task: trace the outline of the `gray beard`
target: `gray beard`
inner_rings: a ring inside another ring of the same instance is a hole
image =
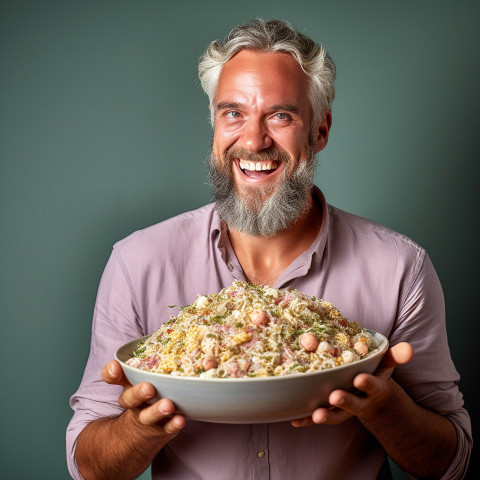
[[[288,228],[296,222],[300,216],[308,210],[310,197],[314,182],[314,174],[316,162],[315,152],[312,141],[310,141],[307,159],[300,162],[290,179],[286,175],[287,168],[284,169],[280,184],[275,192],[275,186],[259,187],[244,187],[239,194],[234,184],[232,166],[233,158],[238,157],[251,160],[274,159],[284,162],[290,162],[290,156],[285,152],[277,150],[260,154],[250,154],[242,150],[226,151],[224,168],[211,152],[208,159],[209,181],[212,193],[220,219],[225,222],[228,228],[252,236],[269,237]]]

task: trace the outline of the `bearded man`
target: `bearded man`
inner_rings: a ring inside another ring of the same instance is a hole
[[[356,479],[391,478],[386,455],[414,478],[461,478],[466,470],[471,447],[471,426],[457,385],[458,377],[448,351],[441,286],[425,250],[404,236],[327,204],[320,190],[313,183],[316,154],[326,146],[332,121],[331,108],[334,95],[335,65],[325,50],[284,22],[256,20],[234,29],[223,42],[212,42],[199,65],[201,83],[209,97],[214,136],[208,167],[215,203],[184,214],[134,234],[116,244],[101,280],[95,311],[90,355],[82,383],[70,402],[75,412],[67,431],[67,449],[70,472],[75,479],[135,478],[151,464],[153,478],[186,479],[291,479],[300,473],[304,479]],[[278,288],[293,288],[334,303],[347,318],[387,335],[392,346],[375,375],[360,374],[353,381],[360,394],[336,390],[328,398],[332,408],[317,408],[310,418],[270,424],[230,425],[196,422],[174,413],[174,403],[164,398],[150,406],[145,403],[156,394],[152,384],[129,385],[116,361],[111,361],[114,351],[127,341],[154,332],[170,315],[168,304],[190,305],[198,293],[214,293],[231,284],[235,278]]]

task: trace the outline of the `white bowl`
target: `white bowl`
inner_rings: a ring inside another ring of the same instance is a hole
[[[145,371],[125,364],[142,338],[131,341],[118,349],[115,354],[115,359],[119,361],[126,376],[132,385],[142,382],[149,382],[155,387],[157,394],[152,403],[163,397],[171,399],[176,405],[177,412],[196,420],[218,423],[243,424],[266,423],[285,421],[308,416],[319,406],[328,406],[328,396],[335,389],[352,390],[354,377],[360,373],[373,373],[388,349],[388,340],[380,333],[368,330],[373,335],[378,347],[377,351],[366,358],[350,364],[312,373],[301,373],[278,377],[240,378],[207,378],[175,376]]]

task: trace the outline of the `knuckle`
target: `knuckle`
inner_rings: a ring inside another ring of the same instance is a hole
[[[156,419],[152,419],[152,414],[151,409],[152,408],[148,407],[141,410],[138,417],[140,422],[145,425],[151,425],[157,421]]]
[[[118,401],[119,405],[123,408],[134,408],[138,406],[145,400],[145,396],[142,392],[141,387],[143,385],[139,384],[129,388],[126,388],[120,396]]]
[[[118,400],[118,404],[123,408],[131,408],[130,396],[128,390],[126,390],[119,396]]]

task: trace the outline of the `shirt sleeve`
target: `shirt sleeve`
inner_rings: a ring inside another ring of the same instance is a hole
[[[443,415],[451,421],[457,433],[457,450],[449,469],[441,479],[462,479],[466,472],[472,446],[472,438],[470,417],[463,406],[463,397],[458,387],[460,377],[452,361],[448,344],[445,317],[444,299],[441,285],[429,257],[424,252],[418,272],[408,285],[403,293],[395,329],[390,338],[391,345],[404,341],[409,342],[415,351],[412,362],[395,368],[394,377],[419,405]]]
[[[70,404],[74,414],[67,428],[66,438],[67,458],[68,469],[72,477],[78,480],[82,478],[76,465],[75,454],[76,442],[79,434],[88,423],[101,418],[119,415],[122,411],[117,402],[118,397],[124,388],[119,386],[106,384],[101,378],[101,369],[114,358],[114,352],[122,345],[130,340],[145,335],[139,323],[138,310],[138,303],[134,297],[128,278],[118,258],[117,251],[115,247],[103,273],[98,290],[93,319],[90,352],[82,380],[80,386],[70,400]]]

